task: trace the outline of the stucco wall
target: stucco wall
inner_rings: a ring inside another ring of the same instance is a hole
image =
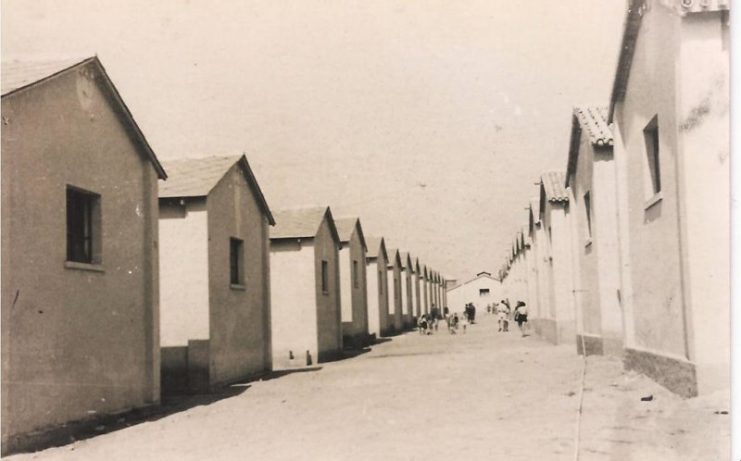
[[[314,240],[315,262],[315,293],[317,316],[318,350],[318,360],[322,361],[336,357],[342,350],[342,339],[339,272],[338,243],[333,239],[328,222],[324,219]],[[323,260],[328,262],[328,290],[323,293],[321,285],[321,264]]]
[[[397,332],[401,331],[403,326],[402,317],[402,299],[403,295],[402,291],[401,274],[401,269],[398,262],[392,261],[393,263],[391,267],[387,269],[387,282],[389,289],[389,325]]]
[[[423,268],[422,276],[420,281],[422,294],[421,293],[422,301],[422,306],[423,314],[430,314],[429,291],[429,283],[427,271]]]
[[[561,203],[547,202],[545,215],[543,223],[546,229],[546,234],[550,229],[552,241],[550,245],[550,262],[548,266],[551,281],[550,288],[550,299],[551,315],[547,318],[556,322],[556,338],[549,338],[558,344],[565,343],[575,343],[575,311],[573,287],[571,238],[570,227],[566,213],[566,204]]]
[[[404,327],[409,328],[413,326],[414,310],[414,275],[412,267],[408,264],[407,264],[403,273],[403,282],[405,285],[405,291],[404,322]]]
[[[160,201],[159,239],[160,243],[160,284],[161,288],[160,305],[160,315],[161,319],[160,340],[162,347],[179,346],[186,346],[189,339],[209,339],[208,250],[208,224],[205,200],[201,199],[196,201],[188,199],[183,205],[169,200]]]
[[[626,206],[620,209],[626,216],[629,235],[620,238],[629,240],[627,257],[632,281],[632,322],[627,326],[631,331],[632,347],[686,358],[688,354],[685,331],[685,316],[681,283],[681,266],[679,244],[677,170],[677,86],[675,68],[678,58],[679,29],[681,18],[660,5],[655,5],[644,14],[633,60],[625,100],[616,106],[615,118],[622,145],[615,148],[615,156],[624,155],[626,171],[623,178],[626,182],[622,190],[626,195]],[[661,197],[658,201],[650,202],[652,197],[646,190],[646,174],[647,165],[643,129],[658,114],[660,153]]]
[[[157,263],[157,175],[148,158],[138,150],[117,113],[112,110],[102,86],[95,83],[88,66],[69,71],[33,88],[2,98],[3,133],[2,138],[2,435],[4,447],[11,436],[97,414],[110,413],[159,402],[159,345]],[[100,271],[66,268],[66,188],[67,184],[100,194],[102,251]]]
[[[587,133],[583,132],[581,137],[577,162],[575,170],[570,179],[571,196],[568,216],[572,224],[572,245],[574,258],[574,293],[579,334],[602,337],[601,324],[598,267],[599,250],[596,242],[598,233],[594,211],[596,207],[592,180],[594,155],[593,149]],[[592,231],[590,236],[584,197],[586,193],[590,193],[590,200],[593,205],[590,209]]]
[[[679,124],[680,157],[679,171],[682,188],[682,232],[684,248],[683,260],[686,282],[685,287],[691,336],[690,358],[698,365],[698,393],[705,393],[728,386],[730,357],[730,290],[729,257],[730,253],[729,180],[729,53],[729,26],[725,24],[719,12],[703,16],[690,16],[682,22],[682,34],[693,38],[682,42],[680,50]]]
[[[422,302],[421,283],[421,279],[419,269],[417,269],[414,274],[413,279],[414,303],[414,314],[415,318],[419,318],[422,314]]]
[[[316,363],[318,355],[316,293],[315,274],[315,255],[312,240],[303,240],[300,244],[293,240],[272,240],[270,244],[270,281],[272,328],[272,348],[274,368],[282,368],[294,364],[305,364],[307,350],[312,358],[312,363]],[[289,361],[289,351],[295,356],[293,362]]]
[[[548,239],[545,229],[542,222],[535,227],[533,245],[535,249],[535,262],[537,277],[538,295],[535,316],[536,319],[550,319],[552,310],[551,307],[550,293],[551,287],[549,254],[550,254]]]
[[[208,197],[209,271],[209,285],[210,381],[212,386],[232,382],[269,370],[269,363],[265,363],[265,352],[269,339],[264,327],[269,308],[264,302],[268,281],[263,262],[263,245],[268,236],[268,223],[239,165],[234,165],[211,192]],[[230,286],[230,241],[231,237],[243,240],[243,251],[244,287]]]
[[[497,281],[488,277],[479,277],[447,291],[448,305],[451,313],[456,312],[463,312],[466,304],[472,302],[476,307],[478,315],[486,312],[486,306],[500,301],[499,295],[501,294],[501,284]],[[489,296],[480,296],[480,289],[489,289]]]
[[[364,337],[368,335],[368,309],[367,280],[365,258],[365,251],[356,229],[352,236],[350,242],[343,243],[339,254],[342,315],[342,326],[343,336]],[[356,262],[358,282],[357,286],[353,283],[352,274],[353,261]]]

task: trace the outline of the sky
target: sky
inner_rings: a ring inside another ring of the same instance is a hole
[[[408,251],[449,279],[467,280],[482,270],[497,273],[518,229],[526,224],[528,199],[536,195],[540,172],[566,168],[573,105],[607,105],[616,66],[626,0],[535,0],[528,2],[497,0],[321,0],[281,1],[109,0],[2,0],[1,59],[54,59],[97,54],[160,159],[245,153],[272,209],[329,204],[336,217],[359,216],[366,235],[384,236],[390,247]]]

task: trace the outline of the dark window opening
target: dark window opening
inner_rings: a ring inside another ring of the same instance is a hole
[[[358,264],[358,261],[353,260],[352,265],[352,270],[353,286],[356,288],[360,287],[359,286]]]
[[[651,188],[651,192],[654,194],[660,193],[661,189],[660,158],[658,120],[656,115],[649,123],[644,130],[644,136],[646,148],[648,168],[649,177]]]
[[[587,238],[591,238],[592,234],[591,219],[591,195],[589,191],[584,194],[584,204],[586,216],[587,229]]]
[[[67,236],[67,260],[72,262],[91,263],[100,263],[100,195],[70,187],[66,188]]]
[[[487,289],[479,289],[479,295],[482,296],[488,296],[490,293],[490,289],[486,288]]]
[[[243,262],[243,241],[236,238],[230,238],[230,283],[234,285],[244,285]]]
[[[327,293],[328,293],[329,289],[328,276],[329,278],[328,269],[328,262],[324,260],[321,263],[321,284],[322,292]]]

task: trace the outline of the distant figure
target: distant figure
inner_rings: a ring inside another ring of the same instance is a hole
[[[515,320],[517,323],[521,333],[524,338],[526,336],[528,311],[527,308],[526,303],[522,301],[518,301],[515,310]]]
[[[443,312],[444,318],[448,318],[449,314],[449,309],[446,305],[443,309]]]
[[[475,322],[476,310],[475,304],[471,303],[470,302],[470,307],[469,320],[471,324],[474,324]]]
[[[491,303],[488,303],[486,307],[487,310],[487,314],[490,314],[492,312],[492,308]]]
[[[455,313],[453,315],[448,318],[448,327],[450,334],[456,334],[457,332],[458,325],[459,321],[458,315],[459,314]]]
[[[424,314],[419,318],[418,323],[418,328],[420,335],[426,335],[429,325],[427,317],[427,314]]]
[[[509,317],[511,310],[508,301],[503,299],[501,302],[497,313],[498,315],[499,332],[507,332],[508,330]]]
[[[465,334],[467,329],[467,327],[470,322],[466,315],[464,315],[462,320],[460,322],[461,327],[462,325],[462,330],[463,334]]]

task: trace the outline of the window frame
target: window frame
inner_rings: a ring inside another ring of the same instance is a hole
[[[246,284],[245,280],[244,265],[244,240],[236,237],[229,237],[229,278],[230,288],[235,289],[244,289]]]
[[[592,227],[592,206],[591,191],[587,190],[583,195],[583,200],[586,224],[585,229],[585,245],[591,244],[593,234]]]
[[[83,269],[90,268],[94,269],[102,264],[102,217],[101,194],[68,184],[65,189],[65,218],[66,244],[65,267]],[[73,225],[72,220],[76,221],[82,218],[82,225],[78,222]],[[82,241],[82,249],[76,248],[80,243],[80,237]],[[77,204],[73,209],[72,204]],[[79,236],[80,231],[83,235]]]
[[[321,260],[320,267],[320,277],[321,289],[323,294],[329,294],[329,265],[327,260]]]
[[[648,200],[647,207],[656,202],[655,198],[661,196],[662,189],[661,178],[661,152],[660,131],[658,115],[655,115],[643,129],[644,145],[645,152],[644,161],[644,188],[646,199]]]

